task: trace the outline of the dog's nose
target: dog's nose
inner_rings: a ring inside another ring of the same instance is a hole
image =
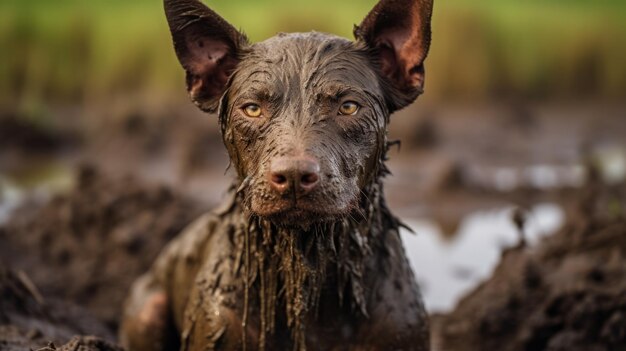
[[[306,194],[313,190],[319,182],[320,176],[320,166],[316,161],[310,158],[304,158],[285,157],[274,160],[270,165],[269,180],[271,187],[279,193],[283,194],[293,189],[300,194]]]

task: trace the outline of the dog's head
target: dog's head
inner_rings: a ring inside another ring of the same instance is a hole
[[[424,61],[429,50],[432,0],[381,0],[354,31],[356,41],[318,33],[281,34],[259,43],[249,44],[246,38],[218,15],[197,0],[165,0],[165,8],[177,55],[186,72],[188,92],[196,105],[206,112],[219,111],[224,140],[242,183],[246,207],[251,213],[271,220],[278,225],[302,225],[334,219],[349,214],[358,203],[364,188],[378,177],[380,162],[386,147],[386,128],[389,114],[411,103],[422,93],[424,84]]]

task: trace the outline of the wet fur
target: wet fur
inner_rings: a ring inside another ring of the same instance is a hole
[[[386,111],[377,76],[371,71],[366,48],[344,39],[323,34],[283,34],[252,47],[233,74],[231,84],[221,105],[225,107],[219,114],[225,143],[238,174],[249,180],[245,185],[244,205],[252,214],[277,217],[285,202],[299,201],[289,197],[283,198],[270,191],[265,175],[273,158],[296,153],[306,153],[318,159],[322,170],[321,189],[308,196],[307,201],[302,204],[302,209],[316,214],[316,218],[331,220],[341,215],[347,215],[358,207],[359,191],[376,178],[378,166],[385,144]],[[335,115],[339,99],[348,95],[363,105],[359,118],[337,119]],[[246,118],[238,109],[249,100],[260,101],[270,120]],[[307,216],[296,219],[306,225]],[[351,85],[344,84],[350,78]]]
[[[285,33],[254,45],[199,2],[166,0],[166,9],[178,56],[187,73],[187,85],[192,100],[204,111],[217,111],[224,141],[237,176],[223,208],[201,218],[166,248],[150,271],[136,283],[126,308],[121,334],[122,343],[138,351],[174,349],[191,350],[308,350],[429,350],[428,322],[417,286],[399,238],[399,222],[389,211],[384,200],[382,179],[388,172],[384,163],[388,149],[387,128],[390,113],[413,101],[423,89],[423,61],[430,41],[429,22],[427,32],[419,32],[427,48],[406,46],[401,50],[396,47],[399,28],[386,32],[390,24],[380,20],[382,12],[402,16],[403,2],[426,7],[415,13],[430,19],[429,1],[383,0],[356,30],[356,42],[323,33]],[[273,192],[268,180],[272,159],[304,155],[320,162],[320,185],[305,195]],[[143,322],[136,317],[146,315],[154,296],[166,296],[165,315],[157,324],[165,327],[150,328],[154,321]],[[356,101],[361,107],[356,116],[338,116],[336,112],[341,102]],[[259,118],[244,116],[243,107],[251,102],[259,104],[265,114]],[[410,15],[401,25],[413,28],[421,23]],[[417,56],[402,56],[405,50],[426,50]]]

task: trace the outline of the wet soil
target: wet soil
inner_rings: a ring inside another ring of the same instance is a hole
[[[440,350],[528,350],[626,350],[626,255],[626,183],[609,187],[596,184],[587,187],[580,195],[576,205],[571,209],[570,218],[564,228],[554,235],[547,238],[535,248],[529,248],[523,245],[503,251],[501,260],[492,277],[462,299],[455,310],[447,315],[435,317],[435,340]]]
[[[114,340],[113,334],[104,324],[84,309],[70,303],[56,299],[44,298],[28,276],[22,271],[14,272],[4,265],[0,265],[0,349],[10,351],[37,349],[51,343],[63,343],[78,334],[93,334],[101,337],[88,340],[83,340],[79,342],[106,345],[106,340]],[[88,350],[108,350],[103,347],[99,347],[95,345]],[[52,344],[46,349],[55,349]]]
[[[119,346],[101,339],[101,338],[90,336],[77,336],[72,338],[69,342],[62,346],[58,347],[53,344],[49,344],[45,347],[36,351],[123,351],[123,349]]]
[[[0,344],[3,350],[25,350],[29,348],[47,350],[121,350],[112,343],[122,301],[131,282],[145,270],[161,247],[200,211],[195,204],[161,187],[142,187],[131,179],[111,180],[89,166],[81,170],[76,188],[72,193],[55,198],[47,205],[37,209],[26,209],[1,231],[0,240],[2,257],[20,270],[16,272],[0,266]],[[455,311],[447,315],[434,317],[435,342],[439,350],[622,350],[626,342],[626,241],[626,188],[623,184],[610,187],[596,184],[578,192],[578,199],[569,210],[570,218],[563,229],[532,249],[523,245],[503,251],[501,262],[491,278],[462,300]],[[76,337],[72,335],[95,335],[99,337]]]
[[[464,215],[476,209],[496,208],[513,203],[525,207],[540,201],[554,201],[568,210],[567,226],[534,249],[522,246],[505,251],[493,277],[464,298],[453,313],[434,317],[436,350],[620,350],[626,342],[626,217],[626,186],[589,185],[582,190],[565,183],[552,188],[537,188],[527,184],[501,190],[475,170],[502,166],[523,168],[527,164],[573,164],[581,160],[583,146],[607,143],[622,146],[626,128],[622,114],[626,107],[603,110],[603,119],[595,119],[595,108],[538,108],[527,110],[470,109],[408,109],[392,118],[391,137],[406,141],[400,152],[391,152],[390,168],[395,174],[386,180],[387,197],[394,213],[406,218],[433,218],[452,236]],[[71,143],[72,137],[10,122],[3,127],[10,139],[0,139],[0,174],[16,165],[33,162],[33,154],[51,153],[56,157],[68,144],[76,180],[71,192],[55,196],[44,204],[28,203],[12,215],[10,222],[0,228],[0,261],[8,264],[0,269],[0,349],[15,350],[119,350],[113,345],[122,303],[132,281],[147,269],[162,247],[202,211],[211,207],[223,195],[230,178],[224,175],[228,162],[214,119],[190,109],[152,113],[130,113],[84,131],[85,144]],[[85,158],[96,166],[76,166]],[[72,335],[94,335],[99,338],[79,337],[72,339]]]
[[[162,186],[148,186],[131,178],[111,179],[88,165],[80,169],[75,189],[68,194],[57,196],[41,208],[26,206],[13,215],[13,220],[0,230],[0,257],[14,268],[26,273],[43,295],[70,301],[86,308],[107,325],[110,330],[115,330],[123,301],[130,285],[136,277],[146,271],[163,246],[201,212],[201,208],[194,202],[185,198]]]

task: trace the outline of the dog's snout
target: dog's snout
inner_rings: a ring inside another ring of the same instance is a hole
[[[269,183],[273,189],[282,194],[294,190],[298,193],[305,194],[313,190],[318,184],[320,180],[320,166],[315,160],[308,158],[282,157],[271,162],[269,176]]]

